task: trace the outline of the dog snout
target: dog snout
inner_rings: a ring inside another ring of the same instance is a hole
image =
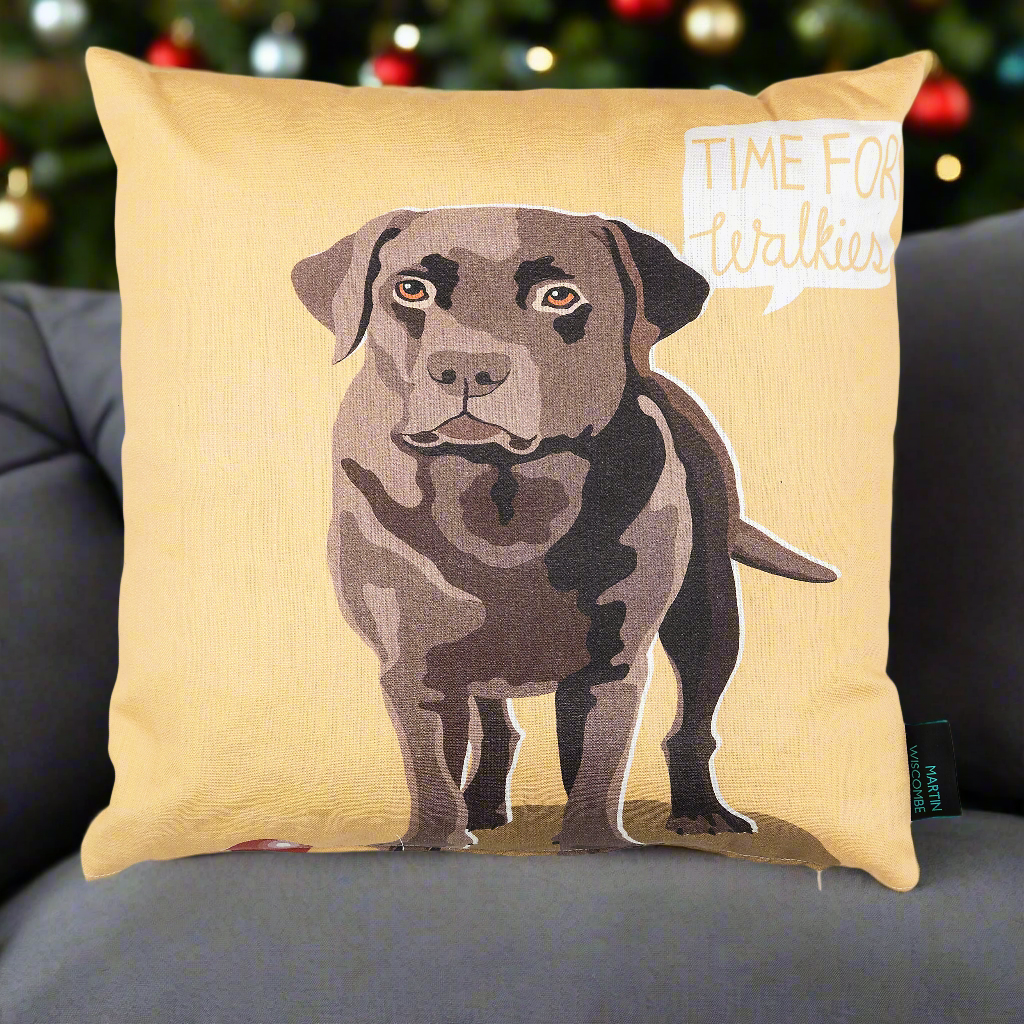
[[[426,364],[429,375],[445,392],[455,395],[467,394],[471,397],[480,397],[491,393],[508,378],[511,371],[511,360],[505,355],[497,353],[460,352],[448,350],[434,353],[428,357]]]

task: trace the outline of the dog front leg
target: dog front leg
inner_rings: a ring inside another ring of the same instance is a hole
[[[624,834],[618,824],[621,801],[626,782],[627,762],[648,676],[647,658],[639,658],[636,664],[587,669],[561,682],[555,693],[556,726],[563,781],[568,798],[558,839],[561,854],[640,845]]]
[[[403,756],[411,803],[409,828],[400,846],[439,849],[464,849],[473,842],[467,834],[467,807],[449,763],[449,757],[459,741],[465,754],[469,715],[467,698],[442,694],[423,685],[420,674],[398,665],[384,673],[381,680],[387,707],[397,733]],[[446,751],[445,729],[450,732]]]

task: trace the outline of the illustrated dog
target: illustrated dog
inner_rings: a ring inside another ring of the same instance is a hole
[[[365,362],[345,392],[333,434],[333,513],[328,536],[329,565],[343,616],[380,657],[384,698],[400,741],[411,798],[410,829],[395,847],[466,848],[476,830],[499,827],[511,820],[510,777],[521,736],[509,698],[554,692],[560,771],[567,798],[558,842],[560,853],[633,845],[622,824],[622,799],[649,674],[649,651],[659,637],[679,680],[679,712],[663,744],[671,786],[670,830],[685,834],[755,830],[755,823],[721,801],[713,775],[713,715],[740,656],[740,613],[733,560],[802,582],[832,582],[837,572],[743,520],[729,447],[697,399],[649,365],[652,346],[700,315],[709,284],[660,240],[616,219],[526,207],[485,206],[391,211],[293,267],[292,284],[307,309],[336,336],[336,362],[366,342]]]

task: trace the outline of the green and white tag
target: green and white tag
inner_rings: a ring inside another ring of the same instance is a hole
[[[915,821],[927,818],[960,816],[962,812],[957,782],[951,729],[947,719],[906,725],[911,794],[911,820]]]

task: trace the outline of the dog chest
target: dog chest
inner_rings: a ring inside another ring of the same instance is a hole
[[[509,567],[538,559],[566,533],[580,514],[583,484],[589,464],[573,453],[559,452],[534,461],[514,464],[475,463],[458,456],[431,459],[428,471],[431,494],[429,512],[441,533],[454,549],[494,567]]]

